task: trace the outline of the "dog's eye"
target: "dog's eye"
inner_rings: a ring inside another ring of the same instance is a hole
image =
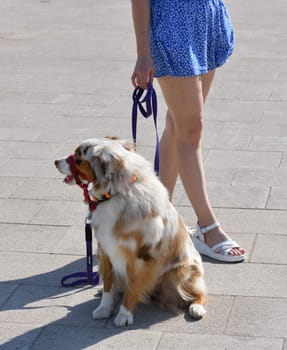
[[[80,165],[82,162],[82,160],[80,159],[75,159],[75,163],[78,165]]]

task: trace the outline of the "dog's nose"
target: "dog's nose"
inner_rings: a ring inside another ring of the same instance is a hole
[[[58,166],[59,162],[58,160],[55,160],[54,163],[56,167]]]

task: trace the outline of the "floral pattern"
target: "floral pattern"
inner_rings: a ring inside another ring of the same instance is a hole
[[[150,40],[150,44],[155,67],[155,77],[168,76],[190,76],[203,74],[224,64],[232,53],[234,43],[233,30],[230,18],[224,4],[221,0],[151,0]]]

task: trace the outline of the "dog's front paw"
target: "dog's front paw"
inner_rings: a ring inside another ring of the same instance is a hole
[[[191,317],[198,319],[202,318],[206,312],[205,308],[200,304],[191,304],[189,307],[189,313]]]
[[[133,317],[132,313],[127,310],[122,304],[121,306],[118,313],[113,322],[115,326],[119,327],[131,325],[133,324]]]
[[[93,311],[92,315],[93,319],[97,319],[97,320],[101,319],[105,319],[110,317],[112,312],[112,307],[98,305],[100,306],[94,310]]]

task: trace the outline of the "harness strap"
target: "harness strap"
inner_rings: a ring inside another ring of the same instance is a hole
[[[148,84],[147,89],[146,95],[142,98],[145,90],[137,86],[134,91],[132,96],[133,100],[132,113],[132,134],[134,146],[135,150],[136,148],[137,125],[138,109],[143,117],[147,118],[153,115],[156,137],[156,144],[154,160],[154,170],[158,176],[159,170],[159,158],[160,146],[157,127],[157,98],[155,90],[152,85],[153,84]]]

